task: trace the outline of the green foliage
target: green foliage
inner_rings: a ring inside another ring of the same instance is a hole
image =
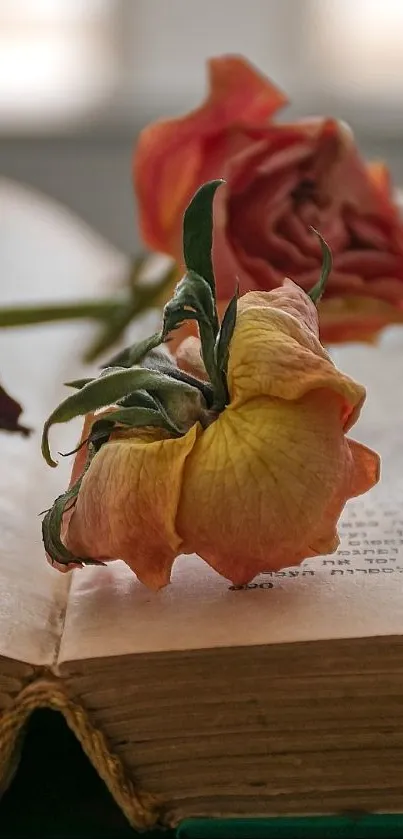
[[[322,262],[320,278],[314,286],[307,294],[315,305],[319,302],[324,292],[328,278],[332,269],[332,255],[329,247],[320,233],[316,229],[312,227],[312,231],[319,239],[322,251]]]

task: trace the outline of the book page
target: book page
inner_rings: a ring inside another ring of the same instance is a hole
[[[349,502],[339,523],[341,545],[334,555],[307,560],[300,567],[262,574],[247,586],[232,586],[195,556],[180,557],[175,563],[171,585],[157,593],[149,592],[123,563],[115,562],[102,569],[88,568],[75,573],[70,592],[59,662],[126,654],[343,638],[403,634],[403,329],[390,329],[378,347],[349,345],[333,352],[337,365],[367,386],[368,396],[362,417],[350,436],[377,449],[382,455],[382,482],[365,496]]]
[[[0,431],[0,655],[38,665],[50,665],[57,654],[71,578],[54,570],[47,564],[41,540],[41,520],[39,516],[67,486],[71,464],[62,458],[58,469],[53,470],[43,461],[40,450],[40,435],[44,420],[66,393],[63,380],[84,374],[80,356],[95,332],[89,325],[69,323],[0,331],[0,382],[25,408],[21,422],[34,430],[29,438]],[[126,261],[78,220],[45,198],[6,181],[0,180],[0,305],[37,301],[55,302],[100,294],[114,279],[117,286],[127,269]],[[80,426],[78,422],[58,432],[53,439],[54,451],[72,449],[76,443]]]

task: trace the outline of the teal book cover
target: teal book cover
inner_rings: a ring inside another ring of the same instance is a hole
[[[261,819],[242,818],[238,819],[190,819],[182,822],[177,831],[177,839],[378,839],[378,837],[399,838],[403,836],[403,814],[359,814],[348,816],[292,817]]]

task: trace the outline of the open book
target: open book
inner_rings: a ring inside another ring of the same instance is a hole
[[[35,429],[30,439],[0,434],[0,745],[15,718],[22,721],[24,697],[37,693],[64,695],[85,717],[95,739],[100,732],[107,754],[101,774],[134,824],[146,827],[156,821],[173,824],[188,816],[279,815],[368,811],[403,811],[401,772],[403,756],[403,434],[402,429],[403,331],[390,330],[379,347],[349,346],[334,351],[339,366],[368,386],[367,406],[353,436],[382,453],[382,481],[369,495],[349,502],[340,523],[341,546],[335,555],[308,560],[299,567],[263,574],[243,588],[230,585],[194,555],[177,559],[171,585],[156,594],[147,590],[119,560],[102,568],[88,567],[68,575],[59,574],[46,564],[41,541],[39,515],[66,486],[70,464],[62,460],[55,471],[42,462],[39,440],[42,422],[62,395],[61,381],[83,374],[78,357],[89,332],[73,324],[0,333],[0,357],[13,359],[1,369],[4,383],[26,407],[24,422]],[[67,258],[53,260],[54,286],[41,284],[41,264],[31,265],[39,297],[63,296],[64,279],[70,296],[99,288],[98,279],[118,276],[123,264],[119,257],[78,229],[67,236],[68,223],[55,215],[64,232],[58,246]],[[30,296],[25,266],[16,269],[18,245],[14,242],[10,298]],[[80,431],[74,424],[54,435],[54,450],[68,451]],[[136,784],[142,791],[134,814],[128,803]],[[35,224],[56,224],[54,210]],[[8,774],[3,751],[0,756],[3,784]],[[98,739],[89,754],[97,754]],[[81,254],[74,265],[73,251]],[[80,737],[80,724],[72,724]],[[12,251],[10,230],[6,239]]]

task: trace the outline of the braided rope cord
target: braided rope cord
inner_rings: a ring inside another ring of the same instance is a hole
[[[16,698],[13,705],[0,715],[0,790],[7,787],[15,771],[21,746],[25,726],[32,712],[38,709],[48,708],[62,713],[68,725],[79,741],[85,753],[133,828],[140,830],[146,830],[164,824],[164,810],[162,798],[137,788],[128,777],[121,761],[117,756],[112,754],[102,732],[93,726],[85,709],[70,697],[58,683],[49,679],[40,679],[23,688]]]

